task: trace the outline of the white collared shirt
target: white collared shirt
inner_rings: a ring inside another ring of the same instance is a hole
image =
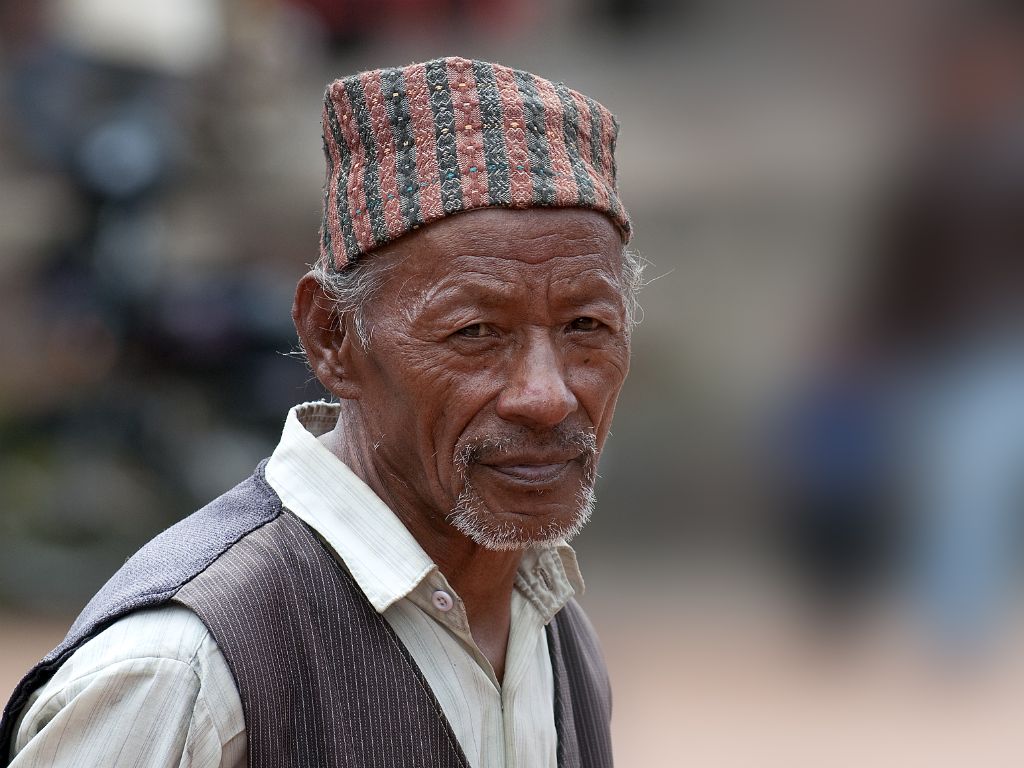
[[[511,624],[503,683],[499,685],[491,666],[472,638],[464,605],[440,571],[392,511],[316,438],[333,427],[339,414],[336,404],[309,403],[290,410],[281,440],[266,468],[267,480],[289,510],[316,531],[348,569],[372,605],[388,621],[424,675],[473,767],[555,767],[557,741],[553,709],[553,679],[544,627],[570,598],[584,588],[572,549],[563,543],[525,551],[512,595]],[[200,619],[183,607],[174,605],[138,612],[120,620],[77,650],[46,685],[33,693],[15,732],[13,768],[44,766],[245,766],[246,740],[241,702],[225,659]]]

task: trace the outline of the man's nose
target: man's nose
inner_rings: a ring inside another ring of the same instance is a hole
[[[518,350],[512,365],[512,369],[497,402],[497,413],[504,420],[532,427],[551,427],[560,423],[578,408],[578,401],[566,381],[564,361],[547,331],[538,329],[538,332],[529,335]]]

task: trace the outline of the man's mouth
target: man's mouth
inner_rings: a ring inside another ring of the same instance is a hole
[[[561,481],[567,473],[572,465],[579,460],[580,456],[544,457],[514,457],[502,456],[500,460],[495,460],[482,462],[478,465],[515,482],[536,485],[543,485],[555,483]]]
[[[501,437],[489,436],[469,440],[457,448],[455,456],[455,469],[467,488],[472,487],[473,473],[479,473],[478,479],[496,484],[512,492],[543,492],[554,491],[566,483],[587,485],[593,483],[597,453],[594,431],[559,427],[542,442],[527,434],[515,434]]]

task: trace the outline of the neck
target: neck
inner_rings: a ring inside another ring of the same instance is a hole
[[[447,510],[432,509],[399,474],[389,470],[379,459],[372,441],[356,419],[345,419],[343,403],[343,415],[335,429],[321,436],[320,440],[364,482],[399,518],[446,578],[465,605],[471,632],[478,646],[491,663],[497,677],[501,681],[511,617],[511,595],[522,554],[522,550],[504,551],[490,550],[477,545],[446,522]]]

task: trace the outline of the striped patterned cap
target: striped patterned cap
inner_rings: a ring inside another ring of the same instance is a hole
[[[596,101],[560,84],[497,64],[451,57],[399,68],[374,70],[334,81],[327,87],[322,118],[327,174],[320,248],[325,263],[340,270],[363,254],[443,216],[483,207],[583,207],[603,212],[616,223],[627,241],[631,231],[630,220],[618,197],[614,148],[619,125],[613,115]]]

